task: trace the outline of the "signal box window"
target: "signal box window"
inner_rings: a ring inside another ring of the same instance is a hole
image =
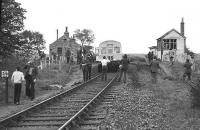
[[[168,50],[177,49],[177,39],[163,39],[164,44],[163,45],[163,49]]]

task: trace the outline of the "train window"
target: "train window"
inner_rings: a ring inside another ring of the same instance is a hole
[[[111,56],[111,62],[113,60],[113,56]]]
[[[101,54],[106,54],[106,47],[103,47],[101,51]]]
[[[114,45],[112,44],[107,44],[108,47],[112,47]]]
[[[118,47],[114,47],[114,52],[116,53],[120,53],[120,48]]]
[[[112,54],[113,53],[113,49],[108,49],[108,54]]]

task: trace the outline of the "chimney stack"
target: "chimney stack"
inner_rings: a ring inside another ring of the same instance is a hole
[[[64,33],[69,39],[69,37],[68,26],[67,28],[66,26],[66,29]]]
[[[180,30],[182,35],[184,36],[184,19],[182,18]]]
[[[58,28],[57,30],[57,41],[58,39]]]

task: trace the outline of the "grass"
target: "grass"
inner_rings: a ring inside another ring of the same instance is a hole
[[[68,74],[69,76],[68,70],[69,72],[69,65],[67,64],[63,64],[62,66],[62,70],[60,71],[57,69],[47,69],[39,70],[39,73],[37,81],[35,87],[35,93],[36,97],[44,94],[49,92],[45,90],[42,88],[45,87],[51,84],[58,84],[63,85],[70,81]],[[5,86],[4,82],[6,82],[2,79],[0,83],[0,105],[3,104],[4,104],[5,96]],[[9,79],[8,96],[9,94],[9,102],[13,102],[13,98],[14,92],[13,85]],[[21,97],[21,99],[24,99],[25,97],[25,82],[22,86]]]

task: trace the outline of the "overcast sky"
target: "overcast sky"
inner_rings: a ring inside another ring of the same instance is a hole
[[[80,29],[87,28],[93,30],[96,38],[94,46],[98,46],[102,42],[106,40],[115,40],[121,42],[122,48],[123,53],[146,53],[150,50],[147,48],[156,44],[156,39],[163,35],[165,33],[173,28],[180,32],[180,26],[181,18],[184,17],[186,42],[188,48],[194,52],[199,53],[200,49],[200,43],[198,38],[200,38],[200,18],[199,14],[200,10],[199,5],[199,0],[15,0],[23,5],[20,5],[27,10],[25,23],[25,29],[34,31],[38,31],[43,34],[46,42],[47,52],[50,44],[56,40],[56,29],[59,29],[59,37],[63,35],[67,25],[70,35],[72,35],[75,29]]]

